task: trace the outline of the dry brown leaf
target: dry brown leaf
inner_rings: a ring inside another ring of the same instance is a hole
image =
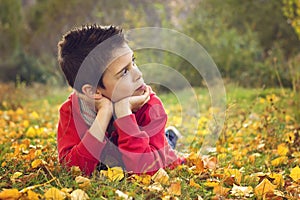
[[[72,166],[70,170],[71,171],[71,175],[74,177],[82,175],[82,172],[78,166]]]
[[[253,194],[253,188],[250,186],[238,186],[234,184],[232,189],[231,190],[231,194],[236,197],[251,197]]]
[[[77,176],[75,179],[75,181],[79,186],[80,189],[87,189],[91,187],[91,183],[90,179],[86,178],[82,176]]]
[[[149,191],[158,191],[159,192],[163,190],[163,189],[162,185],[158,182],[156,182],[152,184],[145,188],[149,189]]]

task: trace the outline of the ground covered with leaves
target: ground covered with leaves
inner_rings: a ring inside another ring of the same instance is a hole
[[[300,199],[300,117],[299,94],[287,89],[243,89],[232,86],[227,87],[227,103],[226,120],[217,144],[216,152],[208,156],[201,156],[197,154],[208,131],[207,124],[212,118],[209,95],[205,89],[195,89],[201,109],[201,114],[193,112],[193,108],[183,109],[182,105],[192,101],[190,96],[179,102],[173,94],[160,94],[169,116],[168,124],[176,126],[184,136],[179,140],[177,150],[186,153],[187,163],[173,170],[161,169],[153,176],[145,175],[131,175],[123,172],[121,168],[117,167],[95,173],[89,177],[84,176],[76,166],[69,171],[61,168],[57,160],[56,137],[56,128],[59,106],[68,95],[70,89],[53,89],[43,86],[37,86],[29,88],[21,85],[16,88],[11,85],[0,84],[1,95],[0,104],[0,199]]]

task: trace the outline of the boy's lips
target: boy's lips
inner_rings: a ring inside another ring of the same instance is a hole
[[[147,89],[146,88],[146,84],[142,84],[139,88],[136,89],[136,91],[143,90]]]

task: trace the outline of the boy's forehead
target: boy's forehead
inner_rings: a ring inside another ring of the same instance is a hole
[[[130,47],[126,44],[124,44],[124,45],[113,50],[111,54],[111,57],[106,67],[106,69],[119,58],[125,55],[131,53],[129,54],[133,54],[133,52]]]
[[[133,52],[129,46],[125,43],[125,44],[113,50],[111,56],[112,54],[110,61],[110,63],[117,59],[118,58],[124,55],[129,53],[133,53]]]

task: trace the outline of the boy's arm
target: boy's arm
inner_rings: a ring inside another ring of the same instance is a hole
[[[173,164],[180,162],[175,153],[168,144],[165,137],[165,125],[167,120],[167,116],[159,99],[151,95],[150,101],[142,109],[142,114],[136,119],[137,115],[129,114],[124,116],[118,117],[118,109],[115,108],[115,112],[118,119],[115,120],[115,125],[117,129],[119,137],[118,142],[119,149],[122,154],[124,163],[127,170],[136,173],[145,173],[152,174],[160,168],[164,168]],[[137,120],[139,120],[139,124],[143,127],[139,127]]]
[[[105,133],[112,116],[112,104],[110,100],[105,97],[102,97],[100,101],[97,104],[97,110],[98,110],[96,118],[89,129],[89,132],[96,138],[101,142],[105,141],[104,140]]]
[[[81,170],[87,174],[91,174],[99,162],[99,159],[102,151],[106,144],[106,141],[102,138],[104,138],[106,128],[109,122],[109,115],[105,115],[108,110],[102,110],[97,113],[97,118],[89,129],[80,115],[79,110],[78,99],[73,97],[73,104],[71,99],[61,107],[60,112],[60,120],[58,126],[58,133],[57,137],[58,145],[59,158],[60,162],[68,167],[75,166],[79,166]],[[103,117],[107,116],[107,118]]]

